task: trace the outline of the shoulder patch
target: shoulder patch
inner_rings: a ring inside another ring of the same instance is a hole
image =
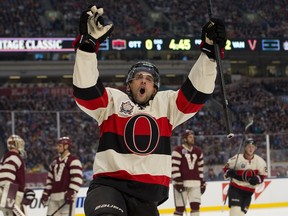
[[[120,113],[123,113],[125,115],[131,115],[133,111],[134,107],[134,105],[132,105],[131,101],[125,101],[127,102],[122,102],[120,106]]]

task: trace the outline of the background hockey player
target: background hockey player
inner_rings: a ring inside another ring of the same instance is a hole
[[[25,142],[20,136],[16,135],[11,135],[7,140],[7,148],[8,152],[4,155],[0,162],[0,211],[2,211],[5,216],[11,216],[15,215],[15,211],[19,212],[23,215],[27,215],[26,206],[31,204],[35,197],[34,191],[29,189],[25,189],[25,167],[24,158],[26,158],[25,146]]]
[[[47,215],[51,215],[58,209],[60,210],[54,215],[57,216],[59,215],[64,216],[74,216],[76,196],[83,182],[82,165],[80,161],[76,156],[71,154],[69,149],[72,145],[72,140],[68,137],[60,137],[57,142],[57,151],[59,155],[53,160],[49,167],[47,180],[46,185],[41,198],[41,202],[46,206],[48,205]],[[60,209],[58,208],[64,206]]]
[[[244,154],[238,154],[229,159],[223,170],[224,170],[224,178],[231,178],[230,186],[228,192],[228,199],[230,210],[230,216],[243,216],[247,212],[251,202],[251,198],[255,190],[256,186],[262,183],[267,176],[267,166],[265,161],[259,156],[255,154],[256,146],[254,141],[252,138],[248,138],[245,143]]]
[[[191,130],[186,130],[183,136],[183,144],[175,148],[172,153],[172,176],[174,191],[174,201],[176,209],[175,208],[174,216],[182,216],[187,202],[189,203],[191,210],[191,216],[198,216],[200,215],[199,211],[201,202],[201,195],[205,192],[206,188],[206,184],[203,178],[203,169],[204,165],[203,154],[201,149],[195,145],[194,132]]]
[[[191,70],[186,80],[178,91],[158,91],[160,86],[160,76],[158,68],[153,63],[140,61],[132,66],[128,72],[126,81],[127,89],[127,94],[117,89],[104,87],[99,76],[97,57],[98,46],[112,33],[113,24],[105,24],[102,17],[103,8],[92,7],[83,12],[80,19],[80,35],[75,42],[76,52],[73,80],[74,96],[79,107],[98,122],[100,133],[99,147],[95,157],[93,170],[94,174],[85,201],[84,208],[86,216],[110,215],[123,216],[154,216],[159,215],[157,206],[167,200],[171,173],[171,153],[170,138],[173,129],[195,115],[202,107],[214,90],[216,75],[216,66],[213,43],[212,39],[217,42],[222,49],[225,45],[226,39],[225,27],[218,19],[208,23],[203,29],[203,36],[202,53]]]

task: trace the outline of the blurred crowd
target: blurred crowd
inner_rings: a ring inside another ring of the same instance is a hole
[[[12,132],[11,128],[14,120],[15,132],[25,140],[28,155],[27,166],[29,172],[45,172],[50,160],[56,155],[55,144],[59,131],[61,136],[70,136],[73,142],[73,151],[78,155],[83,164],[85,176],[90,179],[92,174],[93,159],[98,145],[99,135],[97,123],[78,109],[72,97],[72,90],[71,85],[60,83],[26,84],[22,83],[12,84],[7,83],[0,88],[0,132],[0,142],[5,145],[6,139]],[[288,154],[288,95],[287,88],[288,80],[260,81],[254,80],[237,82],[227,86],[227,93],[231,108],[232,130],[236,136],[231,140],[226,138],[226,128],[219,94],[217,89],[213,96],[203,109],[193,118],[175,129],[171,143],[172,147],[181,143],[181,134],[188,128],[194,130],[196,135],[196,144],[203,149],[205,162],[208,167],[214,165],[223,165],[227,159],[236,153],[241,142],[244,129],[249,120],[253,115],[254,123],[248,132],[256,141],[258,145],[258,150],[262,157],[266,158],[266,134],[270,134],[270,147],[273,154],[269,156],[276,162],[286,161]],[[167,90],[170,86],[164,86]]]
[[[104,7],[105,11],[105,18],[107,22],[113,22],[115,25],[115,30],[112,37],[139,37],[182,36],[199,37],[201,34],[201,27],[209,18],[208,8],[209,9],[208,1],[202,1],[199,5],[199,1],[195,0],[188,1],[182,0],[137,0],[133,1],[125,0],[120,1],[106,0],[104,5],[103,1],[90,1]],[[78,33],[78,22],[81,12],[88,7],[87,1],[65,0],[57,1],[59,0],[2,0],[0,10],[1,14],[0,23],[0,37],[76,37]],[[269,1],[257,0],[244,0],[240,1],[236,0],[214,0],[211,7],[213,17],[218,17],[224,20],[227,26],[228,38],[259,37],[269,38],[276,37],[288,37],[288,9],[287,2],[283,0],[273,0]]]

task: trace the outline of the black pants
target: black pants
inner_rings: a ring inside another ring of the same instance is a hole
[[[94,186],[88,190],[84,205],[85,216],[98,216],[102,214],[109,214],[107,213],[113,214],[117,216],[159,216],[158,210],[156,204],[152,202],[147,202],[136,198],[127,194],[121,192],[112,187],[101,185]]]
[[[253,194],[252,192],[245,191],[232,186],[230,186],[229,191],[229,195],[228,193],[229,199],[229,206],[231,209],[231,206],[240,206],[242,211],[245,213],[247,213],[249,207],[251,202],[251,198]]]

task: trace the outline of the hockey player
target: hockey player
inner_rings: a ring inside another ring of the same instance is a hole
[[[262,183],[267,176],[267,166],[265,161],[259,156],[255,154],[256,146],[254,141],[251,137],[245,141],[245,146],[243,154],[238,154],[229,159],[227,163],[223,169],[224,173],[224,178],[231,178],[230,184],[228,192],[228,203],[230,210],[230,216],[244,216],[247,212],[251,202],[251,198],[255,190],[256,186]]]
[[[0,161],[0,201],[1,199],[0,210],[6,216],[14,216],[16,211],[23,215],[27,215],[26,206],[31,204],[35,197],[35,192],[29,189],[25,189],[25,167],[24,158],[26,157],[25,144],[24,140],[20,136],[13,134],[7,140],[7,147],[8,151],[3,157]],[[3,206],[2,203],[6,203]]]
[[[75,210],[75,206],[77,194],[83,181],[82,169],[82,165],[79,159],[75,156],[71,154],[69,148],[71,148],[72,142],[69,137],[60,137],[57,142],[57,150],[59,155],[53,160],[49,167],[47,180],[45,188],[41,198],[41,202],[44,206],[48,206],[47,215],[51,215],[56,212],[57,208],[59,210],[55,216],[59,215],[64,216],[70,216],[74,215]]]
[[[104,8],[97,8],[95,5],[82,13],[80,20],[80,35],[74,42],[76,49],[76,58],[74,68],[73,81],[74,95],[77,105],[86,113],[97,121],[100,129],[100,139],[93,167],[94,174],[85,200],[84,209],[86,216],[113,216],[154,216],[159,215],[157,206],[167,200],[171,173],[171,153],[170,138],[173,129],[195,115],[202,107],[214,90],[216,74],[216,65],[213,44],[213,40],[219,43],[219,47],[223,48],[226,42],[225,27],[221,21],[214,19],[206,24],[203,28],[203,34],[202,53],[190,72],[186,80],[178,91],[158,91],[160,86],[160,76],[158,68],[150,62],[141,61],[133,65],[129,71],[126,80],[127,94],[117,89],[103,86],[98,69],[97,53],[99,46],[112,32],[113,24],[104,24],[102,16]]]
[[[175,148],[172,153],[172,176],[174,191],[174,201],[176,209],[175,208],[174,216],[182,216],[185,209],[186,203],[188,200],[191,210],[191,216],[200,216],[199,212],[201,201],[201,195],[205,192],[206,188],[206,184],[203,178],[203,171],[204,163],[202,150],[199,147],[195,146],[194,132],[191,130],[186,130],[183,136],[183,144]]]

